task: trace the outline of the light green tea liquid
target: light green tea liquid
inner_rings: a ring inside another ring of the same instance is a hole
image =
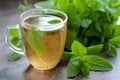
[[[44,15],[42,16],[35,16],[29,17],[25,19],[24,18],[24,22],[29,24],[30,25],[24,24],[22,25],[22,29],[24,34],[23,38],[24,46],[25,44],[26,55],[28,58],[33,67],[40,70],[45,70],[50,69],[56,66],[60,60],[64,49],[64,47],[66,36],[66,31],[67,29],[66,24],[60,24],[58,23],[54,24],[48,23],[49,21],[54,20],[60,20],[60,22],[64,21],[60,18],[55,16],[48,15]],[[43,54],[39,56],[35,52],[33,48],[32,48],[28,42],[29,42],[28,35],[29,31],[33,30],[34,27],[35,28],[37,28],[37,30],[35,29],[34,30],[35,31],[40,33],[44,35],[40,36],[38,36],[43,42],[45,46],[45,50]],[[60,25],[57,25],[58,24]]]

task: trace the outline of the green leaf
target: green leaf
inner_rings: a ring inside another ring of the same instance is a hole
[[[11,40],[10,40],[13,45],[17,47],[22,48],[22,42],[21,41],[19,32],[17,28],[10,28],[9,31],[9,35],[11,38]]]
[[[24,4],[26,5],[22,4],[21,5],[20,3],[18,8],[20,12],[23,12],[31,8],[32,8],[32,4]]]
[[[47,0],[49,1],[41,1],[34,4],[35,7],[38,8],[52,8],[53,7],[53,3],[52,0]]]
[[[81,67],[82,65],[81,70],[84,75],[89,75],[90,73],[90,71],[89,64],[83,61],[83,63],[81,65]]]
[[[9,35],[12,37],[20,38],[20,36],[18,30],[19,29],[14,28],[10,28],[9,31]]]
[[[92,20],[88,19],[83,19],[82,22],[81,26],[85,28],[88,28],[92,22]]]
[[[55,19],[47,22],[51,24],[56,24],[62,22],[59,20]]]
[[[40,37],[42,36],[38,33],[40,32],[34,31],[29,31],[28,34],[28,43],[34,51],[35,52],[37,56],[42,56],[40,55],[44,54],[45,50],[45,46],[43,41]]]
[[[117,54],[116,47],[114,45],[110,44],[109,43],[109,48],[108,53],[110,56],[115,58],[116,56],[117,58]]]
[[[87,50],[86,47],[84,47],[79,41],[75,41],[72,43],[71,50],[72,48],[72,53],[79,56],[83,56],[83,55],[87,54]]]
[[[66,11],[65,11],[68,16],[68,29],[73,32],[75,36],[78,34],[80,25],[81,25],[81,19],[77,12],[77,11],[74,5],[71,3],[71,5],[70,3],[66,9]]]
[[[58,0],[58,4],[60,5],[60,10],[65,11],[66,11],[66,7],[67,8],[69,4],[69,0]],[[66,4],[63,4],[64,3]]]
[[[112,70],[113,67],[112,66],[110,62],[103,58],[95,55],[88,55],[88,56],[90,59],[91,60],[89,66],[90,64],[90,70],[95,71],[107,71]]]
[[[114,38],[110,39],[110,43],[116,46],[120,46],[120,36],[116,37],[112,37]]]
[[[71,46],[74,40],[78,40],[74,34],[69,30],[67,30],[67,35],[65,48],[66,49],[70,51],[71,51]]]
[[[19,59],[21,55],[17,53],[13,53],[8,56],[8,61],[13,62],[11,61],[15,61]]]
[[[72,52],[65,52],[67,51],[64,52],[62,57],[67,60],[71,60],[69,59],[73,56]]]
[[[69,62],[67,68],[67,77],[73,77],[77,75],[80,71],[80,57],[72,57]]]
[[[99,44],[97,45],[92,46],[88,47],[87,48],[87,54],[90,55],[96,55],[101,52],[103,48],[103,44]]]
[[[110,38],[112,37],[113,33],[112,34],[113,30],[113,27],[110,26],[109,23],[105,23],[103,26],[103,35],[104,37],[109,39]]]
[[[17,37],[13,37],[11,40],[12,44],[16,46],[18,45],[16,44],[18,44],[20,39]]]
[[[95,29],[100,32],[102,32],[102,28],[100,24],[99,23],[95,23]]]
[[[86,12],[89,10],[86,2],[84,1],[86,0],[73,0],[73,3],[78,11],[79,11],[80,15],[85,16],[86,16]]]
[[[114,28],[115,30],[114,37],[120,36],[120,26],[115,26]]]

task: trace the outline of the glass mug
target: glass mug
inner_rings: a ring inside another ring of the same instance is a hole
[[[10,41],[10,36],[8,34],[10,28],[12,28],[13,27],[8,28],[7,35],[7,36],[6,40],[9,47],[9,48],[18,53],[22,54],[24,53],[28,59],[30,63],[35,69],[42,70],[46,70],[54,68],[59,62],[62,56],[62,54],[64,50],[65,43],[67,30],[67,20],[68,18],[66,14],[60,11],[51,9],[46,9],[40,8],[42,9],[31,9],[26,11],[22,13],[20,17],[21,21],[20,24],[13,28],[17,28],[20,33],[21,39],[23,44],[23,48],[21,49],[13,45]]]

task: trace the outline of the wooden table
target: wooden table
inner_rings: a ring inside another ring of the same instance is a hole
[[[118,53],[118,54],[117,58],[107,58],[113,65],[113,70],[108,72],[93,72],[92,70],[89,77],[86,77],[80,74],[76,77],[72,79],[67,79],[66,72],[66,70],[67,62],[62,60],[61,61],[54,69],[47,71],[38,71],[34,69],[30,66],[28,61],[25,56],[20,56],[22,57],[18,60],[14,62],[9,62],[7,59],[7,58],[12,52],[7,46],[5,42],[5,38],[7,25],[11,25],[14,24],[19,23],[19,14],[16,10],[18,4],[17,0],[13,0],[12,3],[10,1],[12,0],[8,0],[7,4],[5,1],[0,2],[0,80],[120,80],[120,49],[117,49]]]

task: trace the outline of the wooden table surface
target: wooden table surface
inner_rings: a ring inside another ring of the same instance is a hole
[[[9,62],[7,59],[7,58],[12,52],[7,46],[5,42],[5,38],[7,26],[19,23],[19,14],[16,9],[17,9],[18,3],[18,1],[16,0],[0,0],[0,80],[120,80],[120,49],[117,49],[118,53],[118,54],[117,58],[106,58],[112,63],[113,67],[113,70],[106,72],[93,72],[92,70],[89,77],[86,77],[80,74],[76,77],[72,79],[67,79],[66,72],[66,70],[67,62],[62,60],[61,61],[54,69],[47,71],[38,71],[34,69],[30,66],[29,62],[25,56],[20,56],[22,57],[18,60],[14,62]]]

